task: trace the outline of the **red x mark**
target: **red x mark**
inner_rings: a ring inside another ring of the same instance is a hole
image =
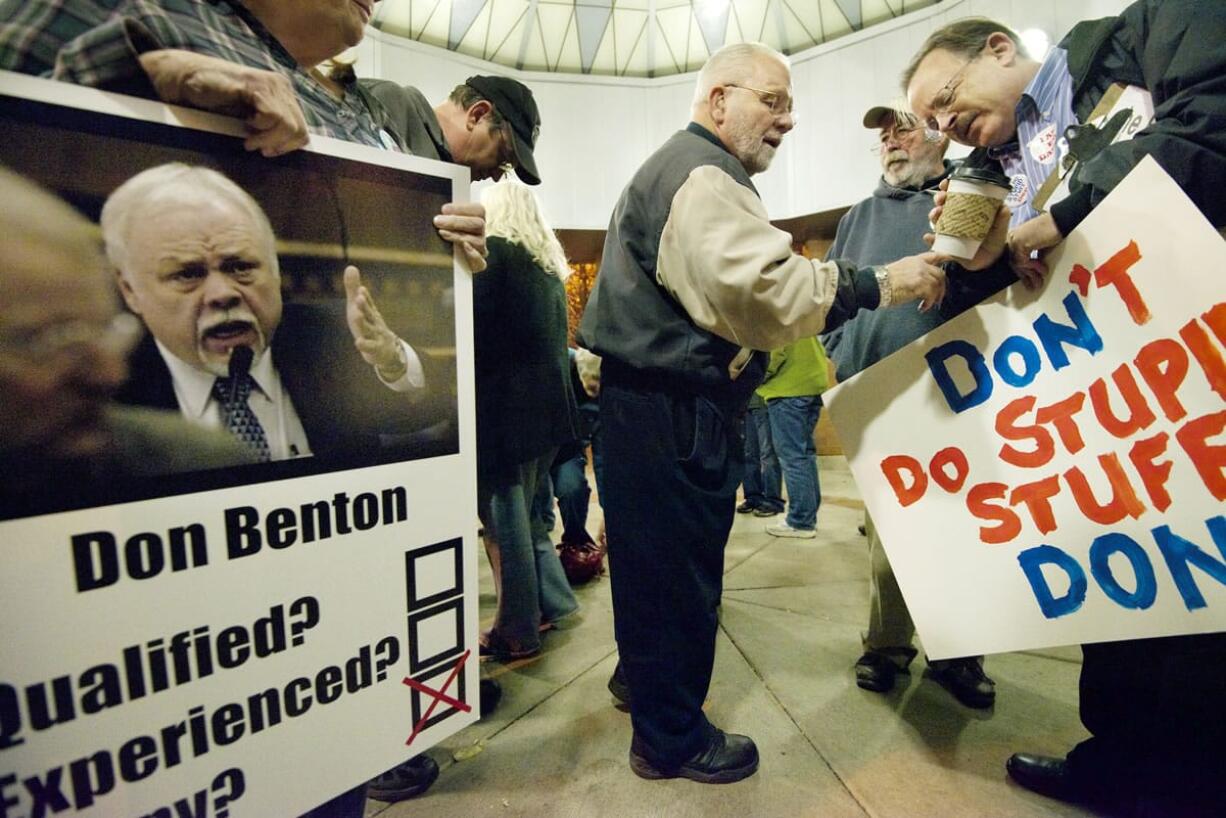
[[[412,732],[406,742],[406,746],[411,745],[433,713],[440,701],[462,712],[470,712],[472,706],[445,694],[459,673],[470,654],[472,650],[466,650],[459,658],[442,686],[439,690],[434,690],[419,682],[408,677],[403,678],[402,683],[419,692],[429,696],[433,699],[428,708],[414,727]]]

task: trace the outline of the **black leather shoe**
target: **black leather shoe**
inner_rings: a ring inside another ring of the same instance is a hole
[[[875,692],[887,692],[893,688],[896,676],[899,671],[898,665],[885,654],[876,651],[868,650],[857,661],[854,667],[857,685],[863,689]]]
[[[621,665],[619,661],[614,671],[607,684],[608,690],[622,705],[629,706],[631,702],[631,693]]]
[[[980,660],[973,658],[964,658],[934,664],[930,662],[927,671],[928,675],[943,686],[963,704],[971,708],[982,709],[990,707],[995,703],[995,682],[984,673]]]
[[[497,707],[502,697],[502,689],[500,684],[497,680],[490,678],[481,678],[479,682],[479,712],[481,718],[485,718],[492,714]]]
[[[758,769],[759,757],[756,746],[750,737],[716,730],[708,746],[675,769],[658,767],[648,760],[645,754],[646,748],[637,735],[633,738],[629,756],[630,767],[638,776],[649,779],[683,778],[701,783],[718,784],[739,781],[753,774]]]
[[[743,514],[753,512],[758,506],[747,499],[736,507],[736,512]]]
[[[1066,759],[1025,753],[1016,753],[1008,759],[1005,766],[1009,777],[1019,785],[1031,791],[1059,800],[1073,802],[1083,800],[1083,794],[1075,784]]]
[[[369,782],[366,794],[368,798],[388,802],[395,802],[418,796],[425,793],[439,776],[439,766],[430,756],[422,754],[386,772]]]

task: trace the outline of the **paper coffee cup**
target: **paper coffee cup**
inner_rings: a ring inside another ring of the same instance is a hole
[[[936,237],[932,249],[937,253],[965,260],[972,258],[989,232],[1001,205],[1011,188],[1007,176],[991,169],[960,167],[951,176],[941,217],[935,227]]]

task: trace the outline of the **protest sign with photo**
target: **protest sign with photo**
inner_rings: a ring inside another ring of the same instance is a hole
[[[1047,259],[1049,274],[1039,294],[1015,285],[827,393],[832,420],[931,659],[1062,645],[1226,630],[1226,317],[1226,243],[1153,159],[1138,166]]]
[[[135,330],[126,383],[107,402],[114,450],[134,439],[119,428],[137,429],[142,450],[61,460],[38,448],[6,455],[5,497],[0,513],[0,814],[28,816],[69,809],[84,815],[297,815],[415,755],[477,718],[476,506],[473,425],[471,282],[431,223],[443,204],[468,198],[468,170],[317,136],[307,149],[271,160],[243,150],[240,124],[219,117],[30,77],[0,73],[0,164],[34,181],[98,222],[116,273],[116,310]],[[63,356],[101,342],[54,328],[34,339]],[[28,365],[89,367],[91,362],[32,359]]]

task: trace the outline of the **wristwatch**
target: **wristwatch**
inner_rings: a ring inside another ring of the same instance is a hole
[[[880,292],[880,301],[878,307],[881,308],[891,306],[893,299],[893,292],[889,277],[887,266],[881,265],[873,268]]]

